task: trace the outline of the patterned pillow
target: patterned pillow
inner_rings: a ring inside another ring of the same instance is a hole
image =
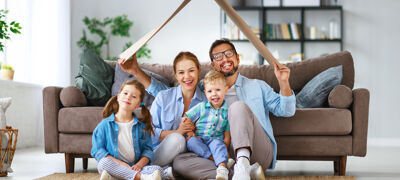
[[[332,67],[320,73],[307,83],[303,88],[296,96],[296,107],[301,108],[311,108],[322,107],[327,101],[328,96],[330,92],[333,88],[341,83],[343,75],[342,72],[342,65],[338,65],[340,66]]]

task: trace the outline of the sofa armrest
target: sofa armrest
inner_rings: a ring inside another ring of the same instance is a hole
[[[57,153],[58,151],[58,145],[59,141],[58,136],[59,138],[58,131],[58,113],[62,106],[60,100],[60,93],[63,88],[59,87],[49,86],[51,87],[45,87],[43,90],[43,103],[44,133],[45,153]]]
[[[361,89],[354,89],[353,92],[353,104],[352,109],[353,129],[352,133],[353,137],[353,155],[356,156],[362,156],[362,157],[366,155],[367,145],[368,122],[369,112],[369,106],[370,94],[368,90],[363,88],[359,88]]]

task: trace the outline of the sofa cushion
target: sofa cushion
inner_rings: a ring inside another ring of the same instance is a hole
[[[114,83],[113,83],[111,92],[112,96],[118,95],[121,85],[126,81],[130,79],[136,79],[134,76],[127,73],[123,71],[119,64],[116,64],[115,69]],[[170,84],[169,80],[156,73],[153,72],[145,69],[143,69],[144,72],[150,76],[156,79],[169,86]],[[143,100],[144,104],[148,107],[151,106],[152,102],[153,102],[154,98],[153,96],[146,92],[145,96]]]
[[[280,156],[299,156],[303,157],[310,156],[337,156],[352,155],[352,144],[353,144],[351,135],[347,135],[345,136],[279,136],[275,138],[277,143],[278,155],[278,159],[285,159],[279,157]]]
[[[59,136],[59,152],[64,153],[84,154],[90,154],[92,146],[92,134],[68,134],[60,133]]]
[[[66,107],[72,107],[87,106],[87,101],[85,96],[83,92],[78,88],[74,86],[69,86],[67,87],[62,89],[60,93],[60,100],[63,106]]]
[[[99,122],[103,119],[102,116],[103,107],[71,107],[67,108],[64,108],[60,109],[58,117],[59,117],[58,124],[58,130],[63,133],[92,133],[95,128]]]
[[[111,88],[113,81],[114,73],[114,69],[97,55],[95,51],[90,48],[86,47],[81,55],[78,75],[75,78],[75,83],[78,88],[80,88],[85,95],[90,105],[95,106],[104,106],[111,96]]]
[[[330,92],[328,98],[328,102],[330,107],[339,108],[349,108],[353,101],[353,99],[352,90],[348,87],[344,85],[338,85]]]
[[[291,117],[276,117],[270,114],[270,117],[275,136],[286,135],[347,135],[351,133],[352,129],[352,116],[351,111],[347,109],[325,108],[306,108],[302,109],[297,109],[295,115]]]
[[[324,103],[327,102],[328,95],[331,90],[336,86],[340,84],[342,80],[342,65],[337,66],[329,68],[326,70],[320,73],[307,83],[303,88],[296,96],[296,107],[303,108],[308,108],[323,107]]]

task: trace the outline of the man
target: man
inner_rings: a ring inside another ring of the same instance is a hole
[[[289,83],[290,70],[284,66],[280,70],[274,62],[274,73],[278,80],[280,88],[280,94],[275,93],[271,87],[263,81],[255,79],[249,79],[243,76],[238,72],[238,68],[240,61],[239,57],[233,44],[228,39],[221,39],[215,41],[212,45],[209,52],[212,67],[216,70],[224,74],[229,90],[225,98],[229,108],[228,118],[231,132],[231,149],[230,153],[235,155],[236,159],[236,163],[234,167],[234,172],[233,179],[242,180],[250,179],[250,175],[255,179],[264,179],[263,170],[268,168],[273,169],[276,162],[277,148],[269,116],[269,111],[276,116],[282,116],[286,117],[293,116],[296,110],[295,106],[296,100]],[[193,179],[211,179],[215,178],[215,171],[216,167],[212,161],[199,157],[193,153],[185,153],[179,155],[174,159],[173,166],[174,170],[186,178]],[[152,79],[140,70],[136,61],[128,62],[124,64],[120,62],[121,67],[127,72],[136,76],[137,79],[144,84],[146,88],[151,85],[157,89],[167,88],[163,84],[156,85],[157,82],[150,80]],[[255,163],[251,168],[250,163]],[[150,93],[154,95],[155,91]]]
[[[254,79],[249,79],[239,74],[238,69],[240,59],[233,44],[228,39],[221,39],[214,42],[211,47],[209,53],[211,61],[211,66],[217,71],[223,73],[226,78],[227,84],[230,89],[225,97],[229,107],[229,113],[228,117],[231,130],[231,135],[232,147],[236,156],[236,164],[234,167],[234,172],[233,179],[250,179],[250,163],[259,162],[263,170],[269,168],[275,168],[277,149],[269,116],[269,111],[277,116],[293,116],[295,112],[295,98],[289,84],[290,70],[285,66],[281,69],[274,63],[275,73],[278,80],[281,92],[279,94],[275,93],[271,87],[263,81]],[[186,153],[177,156],[174,161],[174,170],[180,173],[190,172],[190,178],[196,178],[213,177],[212,172],[215,168],[212,163],[203,160],[197,157],[192,154]],[[252,177],[263,179],[264,174],[262,172],[252,172]]]

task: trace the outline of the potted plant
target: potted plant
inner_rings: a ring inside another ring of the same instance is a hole
[[[6,80],[13,80],[14,72],[14,71],[11,65],[7,64],[3,64],[1,67],[1,79]]]
[[[6,15],[8,12],[8,10],[6,10],[0,9],[0,52],[3,52],[4,50],[4,43],[6,40],[10,40],[10,35],[11,33],[16,34],[21,34],[20,29],[22,29],[18,23],[14,21],[10,22],[12,23],[7,23],[6,19]],[[1,67],[1,73],[2,79],[12,80],[13,78],[14,71],[11,66],[7,64],[3,64]]]
[[[118,58],[110,55],[110,40],[112,36],[130,37],[129,31],[133,24],[133,22],[128,19],[127,15],[123,14],[123,15],[112,18],[107,17],[102,20],[96,18],[92,18],[84,17],[83,21],[86,27],[91,34],[99,36],[100,40],[97,42],[89,39],[86,33],[86,30],[83,30],[83,35],[77,43],[78,47],[82,48],[88,46],[94,50],[99,56],[105,58],[102,55],[102,50],[104,45],[106,50],[105,54],[106,60],[115,60]],[[138,59],[143,58],[141,57],[151,58],[150,54],[151,50],[145,45],[140,48],[136,55]],[[130,47],[134,43],[130,42],[126,42],[121,52],[125,50]]]

